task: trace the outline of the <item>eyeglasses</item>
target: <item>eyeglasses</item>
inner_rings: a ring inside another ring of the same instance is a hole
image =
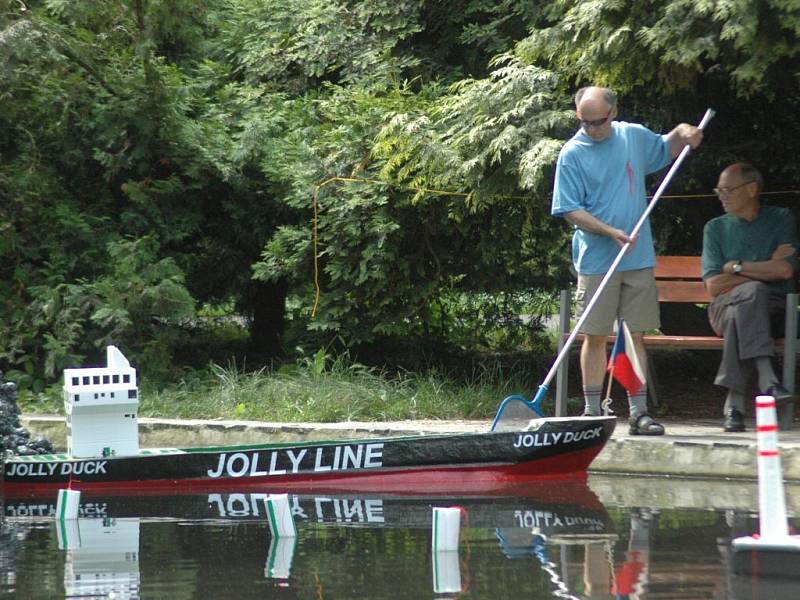
[[[586,129],[593,127],[599,127],[605,124],[609,120],[613,107],[611,107],[606,117],[599,119],[591,120],[587,120],[579,119],[581,126]]]
[[[727,196],[731,196],[732,192],[750,183],[753,183],[753,181],[746,181],[741,184],[731,187],[726,187],[714,188],[713,191],[718,197]]]

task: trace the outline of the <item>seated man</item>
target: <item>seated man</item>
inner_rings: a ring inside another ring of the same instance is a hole
[[[710,324],[716,333],[724,338],[722,360],[714,383],[728,389],[724,407],[724,431],[744,431],[745,400],[749,390],[749,376],[755,366],[759,392],[773,396],[778,402],[789,400],[792,395],[780,385],[772,363],[775,352],[771,328],[783,323],[786,294],[794,290],[794,279],[798,242],[794,214],[787,208],[760,205],[763,177],[754,167],[745,163],[736,163],[723,170],[714,191],[719,198],[726,214],[710,220],[703,230],[702,277],[713,300],[708,308]]]

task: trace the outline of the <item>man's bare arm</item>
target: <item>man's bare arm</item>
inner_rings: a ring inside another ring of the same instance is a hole
[[[711,296],[715,297],[736,287],[751,280],[740,275],[721,273],[704,280],[705,287]]]
[[[607,236],[615,240],[621,246],[628,242],[635,243],[635,240],[629,237],[626,232],[612,227],[598,219],[585,210],[576,210],[564,214],[564,218],[571,224],[579,228],[589,232]]]

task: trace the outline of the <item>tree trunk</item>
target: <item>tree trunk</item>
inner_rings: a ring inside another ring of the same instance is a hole
[[[282,350],[282,338],[285,327],[284,315],[288,284],[284,278],[276,282],[271,281],[254,283],[251,297],[253,318],[250,327],[250,348],[255,355],[263,359],[270,359],[279,356]]]

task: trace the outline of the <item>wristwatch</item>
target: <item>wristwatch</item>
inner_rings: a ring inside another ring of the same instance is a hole
[[[732,266],[732,270],[734,274],[738,274],[741,273],[742,269],[743,269],[741,260],[736,260]]]

